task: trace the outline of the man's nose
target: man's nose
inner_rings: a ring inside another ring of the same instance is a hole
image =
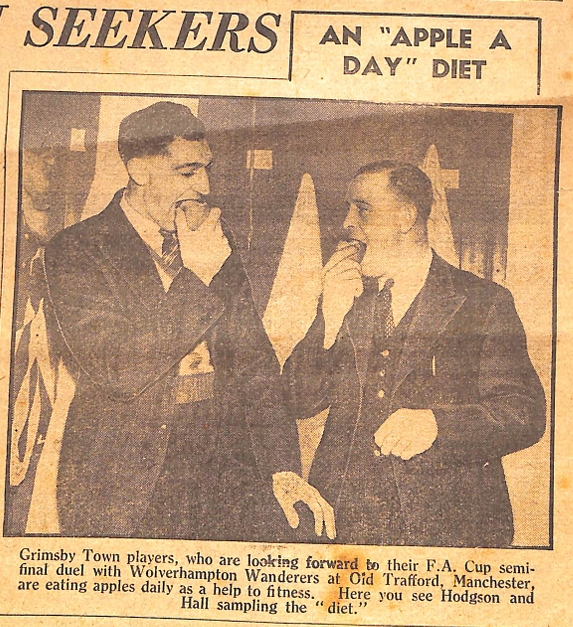
[[[352,239],[360,241],[366,244],[367,239],[362,227],[360,218],[357,207],[351,206],[343,223],[344,239],[350,240]]]
[[[202,168],[196,172],[196,176],[193,178],[193,190],[201,196],[205,196],[209,195],[210,191],[210,187],[209,176],[206,168]]]
[[[359,225],[357,218],[357,212],[355,206],[350,206],[345,219],[343,223],[343,229],[350,234],[354,231],[356,231]]]

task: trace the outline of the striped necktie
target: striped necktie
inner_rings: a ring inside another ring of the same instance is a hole
[[[163,238],[161,264],[165,270],[172,278],[176,276],[183,267],[183,263],[181,255],[180,247],[176,232],[161,228],[160,233]]]

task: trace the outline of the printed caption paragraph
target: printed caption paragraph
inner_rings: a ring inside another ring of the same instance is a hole
[[[507,605],[536,603],[535,578],[539,576],[532,562],[444,558],[438,554],[418,560],[393,557],[390,550],[384,560],[353,556],[351,551],[337,559],[318,558],[309,552],[305,558],[289,556],[288,551],[250,553],[240,556],[199,551],[184,553],[156,554],[137,549],[131,552],[101,552],[88,547],[75,551],[62,548],[50,551],[25,546],[19,549],[18,571],[14,573],[14,587],[20,594],[43,590],[59,596],[83,594],[112,597],[134,594],[152,595],[166,597],[167,609],[207,612],[219,615],[229,612],[249,615],[274,614],[355,615],[373,604],[428,604]]]

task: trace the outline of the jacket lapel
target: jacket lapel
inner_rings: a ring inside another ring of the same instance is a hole
[[[449,266],[440,258],[434,254],[427,280],[414,305],[416,309],[409,328],[394,378],[393,393],[397,390],[427,352],[466,300],[466,295],[456,290],[452,282]]]
[[[375,294],[363,294],[355,303],[350,315],[345,319],[345,328],[347,333],[351,340],[355,355],[356,368],[362,387],[365,386],[368,363],[372,346],[372,339],[374,328],[374,318],[376,297]]]
[[[101,235],[96,243],[105,257],[132,290],[145,300],[164,298],[165,292],[159,274],[151,255],[149,249],[128,220],[120,206],[120,201],[123,190],[120,190],[101,215],[103,221]]]

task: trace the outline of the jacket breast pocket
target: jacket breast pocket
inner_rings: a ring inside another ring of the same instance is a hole
[[[477,375],[456,355],[449,355],[439,350],[432,350],[420,358],[397,392],[403,402],[403,407],[418,408],[426,408],[436,404],[450,403],[455,404],[469,402],[477,392]]]

